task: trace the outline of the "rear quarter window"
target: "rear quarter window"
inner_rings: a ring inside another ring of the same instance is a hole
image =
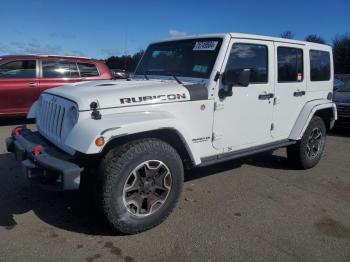
[[[94,77],[99,76],[99,72],[95,64],[91,63],[77,63],[81,78],[82,77]]]
[[[311,81],[329,81],[330,79],[331,74],[330,69],[330,53],[325,51],[315,50],[310,50],[310,75]]]

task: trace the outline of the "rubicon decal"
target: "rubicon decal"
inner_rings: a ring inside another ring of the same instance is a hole
[[[184,94],[171,94],[159,95],[149,96],[131,97],[121,98],[120,101],[121,104],[136,103],[151,101],[160,101],[179,100],[186,100],[186,94],[182,93]]]

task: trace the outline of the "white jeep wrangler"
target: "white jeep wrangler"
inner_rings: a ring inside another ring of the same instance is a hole
[[[32,132],[24,126],[17,127],[7,141],[8,151],[13,152],[25,168],[27,177],[46,184],[59,186],[64,190],[74,190],[86,181],[93,181],[104,215],[114,228],[125,233],[134,233],[146,230],[162,222],[171,212],[180,196],[184,179],[184,168],[202,166],[231,160],[244,156],[283,147],[287,148],[288,158],[300,168],[311,168],[318,163],[324,150],[326,133],[333,125],[337,117],[336,108],[332,100],[333,65],[331,48],[325,45],[263,36],[230,33],[189,37],[151,44],[146,51],[131,80],[88,82],[68,85],[45,91],[29,112],[28,118],[36,118],[38,132]]]

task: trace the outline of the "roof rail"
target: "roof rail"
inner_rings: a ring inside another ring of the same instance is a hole
[[[56,57],[71,58],[75,58],[90,59],[94,59],[94,58],[79,56],[74,56],[54,54],[52,55],[53,54],[48,55],[44,54],[17,54],[13,55],[4,55],[0,57],[5,57],[22,56],[32,56],[49,57]]]

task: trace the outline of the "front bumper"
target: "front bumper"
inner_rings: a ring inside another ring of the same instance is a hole
[[[75,190],[79,188],[81,170],[80,166],[74,163],[74,157],[64,153],[48,142],[37,132],[34,132],[24,126],[22,126],[15,129],[12,133],[11,137],[7,138],[6,141],[7,151],[15,154],[17,160],[22,164],[22,168],[27,178],[33,180],[40,182],[42,184],[55,189],[64,190]]]

